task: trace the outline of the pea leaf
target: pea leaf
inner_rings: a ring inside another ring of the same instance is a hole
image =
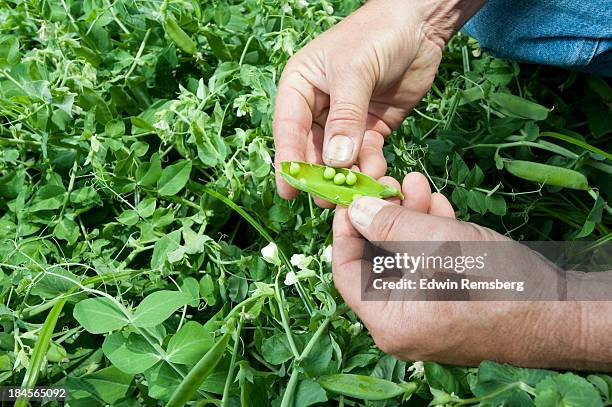
[[[177,194],[186,184],[189,178],[191,172],[192,164],[191,160],[182,160],[163,169],[160,177],[157,183],[158,193],[164,196],[169,196]]]
[[[516,406],[534,406],[531,396],[522,389],[522,385],[526,384],[533,387],[542,380],[550,376],[558,375],[556,372],[539,369],[528,369],[513,367],[509,365],[504,365],[489,361],[484,361],[479,366],[477,377],[475,382],[470,385],[471,389],[475,396],[486,399],[481,401],[482,407],[495,407],[501,404],[506,404]]]
[[[126,373],[135,374],[143,372],[152,366],[161,359],[154,348],[141,336],[134,333],[128,334],[121,332],[116,332],[106,337],[102,346],[103,351],[115,367]]]
[[[213,335],[200,324],[195,321],[189,321],[175,334],[171,338],[168,344],[167,354],[170,361],[181,364],[193,365],[199,361],[204,354],[211,348],[214,343]]]
[[[597,391],[586,379],[571,373],[562,374],[548,377],[539,382],[535,390],[535,403],[536,407],[555,407],[559,406],[570,407],[581,407],[585,406],[594,407],[603,407],[603,403]]]
[[[310,379],[305,378],[299,382],[297,387],[296,392],[294,397],[293,406],[298,407],[307,407],[319,403],[323,403],[328,401],[327,395],[324,389],[316,382]]]
[[[163,322],[179,308],[189,303],[190,297],[186,292],[161,290],[153,293],[144,298],[135,310],[132,322],[136,327],[153,327]]]
[[[94,334],[98,334],[110,332],[119,329],[128,324],[129,321],[122,311],[109,299],[105,297],[91,298],[83,300],[76,304],[73,313],[74,318],[78,321],[81,326],[89,332]]]

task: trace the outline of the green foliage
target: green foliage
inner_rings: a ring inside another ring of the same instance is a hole
[[[580,376],[483,362],[477,370],[426,363],[421,371],[380,352],[334,288],[325,248],[329,245],[332,211],[316,208],[305,194],[294,201],[283,201],[275,193],[272,157],[271,120],[276,83],[289,56],[359,5],[353,0],[299,2],[199,0],[34,1],[0,0],[0,343],[0,384],[66,386],[71,406],[181,404],[193,397],[203,404],[258,406],[358,405],[395,406],[411,393],[410,403],[505,405],[610,405],[612,378],[602,374]],[[457,34],[449,44],[432,91],[385,145],[391,175],[399,178],[412,169],[426,173],[435,189],[450,197],[461,219],[475,221],[518,239],[610,239],[610,153],[612,89],[601,78],[501,61],[482,53],[476,42]],[[518,161],[560,168],[557,174],[575,176],[581,189],[569,189],[533,176],[515,176],[505,163]],[[260,250],[274,241],[280,268],[263,260]],[[282,285],[287,271],[294,271],[298,283]],[[289,261],[293,254],[303,255],[297,267]]]

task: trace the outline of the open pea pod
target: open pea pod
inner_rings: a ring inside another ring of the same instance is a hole
[[[338,394],[363,400],[384,400],[397,397],[401,395],[406,399],[417,390],[418,384],[411,382],[399,383],[399,384],[380,378],[369,376],[350,374],[335,374],[320,377],[319,384],[326,390]]]
[[[347,206],[357,197],[366,196],[381,198],[396,197],[404,198],[401,192],[397,189],[381,183],[365,174],[344,168],[334,168],[316,164],[303,162],[280,162],[280,173],[284,180],[296,189],[314,194],[332,203]]]

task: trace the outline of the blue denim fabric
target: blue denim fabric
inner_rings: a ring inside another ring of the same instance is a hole
[[[464,33],[477,39],[481,47],[497,57],[527,62],[559,66],[601,75],[612,76],[612,0],[490,0],[461,28]]]

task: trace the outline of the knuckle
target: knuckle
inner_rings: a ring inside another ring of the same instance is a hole
[[[328,118],[328,125],[338,125],[346,123],[361,122],[363,118],[364,114],[363,110],[358,106],[353,103],[349,102],[339,101],[334,104],[330,111]]]
[[[404,212],[398,204],[384,209],[377,215],[377,218],[373,221],[377,228],[376,234],[381,241],[392,241],[399,238],[399,233],[403,224],[406,224],[404,217]]]

